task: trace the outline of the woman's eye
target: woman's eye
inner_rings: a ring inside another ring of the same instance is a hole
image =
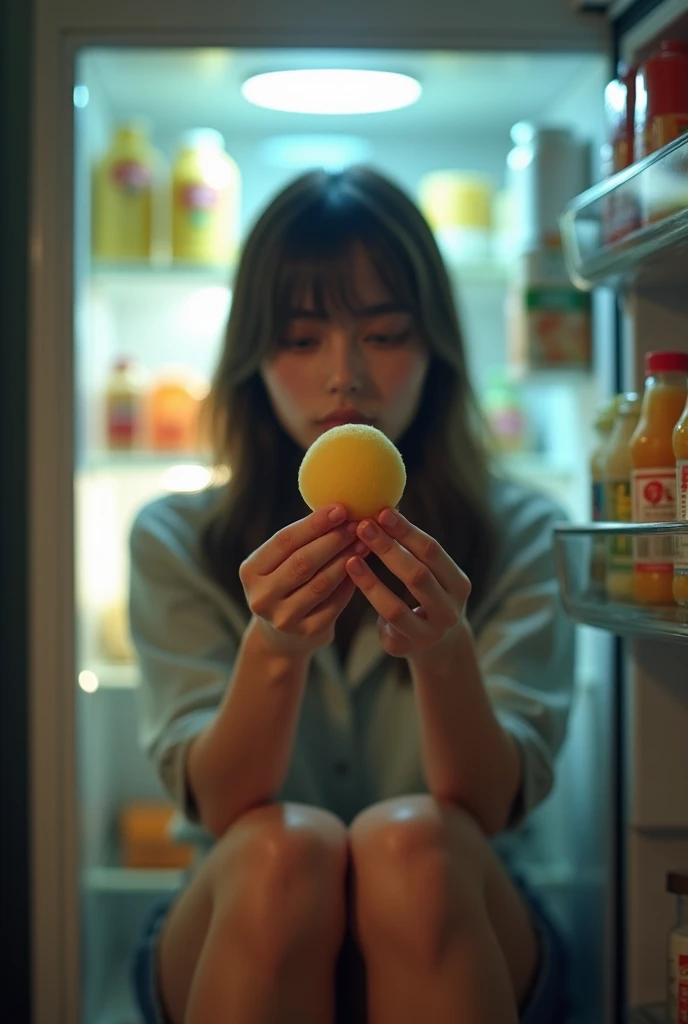
[[[303,351],[316,345],[318,339],[305,337],[298,337],[296,338],[284,338],[281,342],[281,346],[288,349]]]
[[[402,344],[409,338],[411,333],[409,329],[404,330],[399,332],[382,334],[382,333],[369,335],[369,339],[377,344],[388,345]]]

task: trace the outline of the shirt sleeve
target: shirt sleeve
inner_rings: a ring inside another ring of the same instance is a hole
[[[554,781],[554,759],[564,740],[573,691],[574,667],[574,627],[561,606],[554,561],[552,531],[554,524],[567,518],[545,499],[536,499],[517,511],[510,525],[500,574],[486,601],[480,624],[474,624],[477,652],[486,687],[499,720],[517,741],[522,758],[523,782],[507,828],[514,829],[550,794]]]
[[[141,684],[138,691],[140,741],[144,750],[152,759],[163,785],[189,821],[198,822],[198,815],[186,782],[186,754],[191,740],[212,720],[228,685],[239,644],[239,635],[223,610],[221,591],[200,569],[188,544],[175,527],[173,517],[147,507],[137,516],[130,534],[130,625],[141,673]]]

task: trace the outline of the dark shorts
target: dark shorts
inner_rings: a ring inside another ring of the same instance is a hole
[[[567,947],[564,939],[540,897],[535,893],[518,877],[513,878],[531,907],[540,945],[540,968],[536,982],[520,1017],[520,1024],[565,1024],[570,1010],[569,997],[569,959]],[[161,927],[173,900],[168,899],[152,913],[141,936],[133,961],[133,983],[136,1000],[143,1024],[170,1024],[161,1003],[157,982],[156,961],[156,949]],[[340,960],[338,974],[343,978],[361,969],[360,956],[352,945],[345,943]],[[348,1013],[344,1007],[338,1018],[339,1024],[345,1024]],[[338,985],[338,990],[346,991],[348,986]]]

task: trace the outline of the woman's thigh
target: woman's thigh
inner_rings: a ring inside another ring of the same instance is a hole
[[[159,990],[166,1013],[174,1024],[181,1024],[184,1018],[189,994],[199,958],[211,926],[218,914],[226,917],[227,927],[231,927],[233,908],[257,894],[250,912],[254,920],[261,913],[270,915],[270,921],[265,921],[265,930],[279,936],[280,907],[265,901],[266,880],[277,872],[280,876],[277,884],[284,885],[285,871],[289,877],[311,877],[315,863],[331,867],[334,886],[339,876],[342,896],[348,855],[346,829],[336,816],[318,808],[294,804],[271,804],[249,812],[240,818],[214,846],[188,886],[171,906],[161,930],[157,951],[157,973]]]
[[[539,948],[536,930],[528,904],[506,871],[482,830],[469,814],[455,805],[437,801],[429,795],[415,795],[386,800],[365,810],[351,825],[350,836],[353,870],[357,880],[358,917],[366,912],[363,902],[367,898],[374,900],[384,881],[394,885],[394,876],[408,895],[408,919],[410,928],[418,929],[423,914],[439,915],[448,904],[451,893],[438,892],[433,900],[427,889],[417,894],[418,903],[413,892],[414,877],[428,879],[412,866],[428,851],[444,850],[455,879],[468,887],[471,893],[482,891],[485,909],[507,965],[517,1003],[522,1006],[533,985],[539,968]],[[391,924],[403,928],[404,908],[399,908],[400,918]],[[444,922],[437,921],[437,927],[444,927]],[[426,924],[432,929],[433,921]]]

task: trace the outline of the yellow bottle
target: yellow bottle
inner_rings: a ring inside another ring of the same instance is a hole
[[[149,142],[146,130],[141,124],[123,124],[117,128],[110,148],[95,166],[93,176],[92,221],[92,253],[95,259],[129,261],[150,260],[153,241],[152,214],[155,162],[155,153]]]
[[[641,397],[634,393],[625,393],[619,405],[615,424],[609,439],[603,471],[604,476],[606,517],[613,522],[629,524],[632,520],[631,475],[631,462],[629,442],[638,422],[641,408]],[[605,584],[608,597],[616,601],[632,601],[633,546],[631,536],[620,534],[607,541],[607,558]]]
[[[176,261],[210,265],[229,266],[235,259],[239,243],[240,178],[238,166],[224,150],[224,141],[221,134],[211,129],[196,129],[184,134],[172,171],[172,257]]]
[[[591,510],[593,522],[603,521],[608,517],[605,505],[605,485],[604,468],[607,448],[615,421],[617,409],[621,396],[614,396],[601,407],[594,422],[594,428],[598,436],[598,442],[593,451],[590,458],[591,492]],[[606,545],[603,537],[593,539],[592,561],[590,571],[591,584],[596,591],[604,588],[606,569]]]
[[[676,478],[677,510],[676,519],[684,523],[688,523],[688,400],[682,414],[674,429],[672,442],[676,463]],[[681,606],[688,606],[688,537],[676,538],[675,549],[673,591],[674,600]]]

